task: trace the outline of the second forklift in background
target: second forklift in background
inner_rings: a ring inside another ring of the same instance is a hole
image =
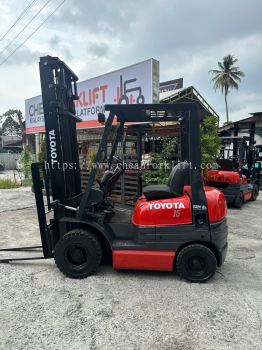
[[[260,173],[255,166],[256,164],[254,141],[253,137],[241,136],[233,136],[231,137],[225,137],[221,138],[222,144],[222,148],[220,156],[217,160],[218,169],[208,171],[207,176],[207,184],[221,190],[225,195],[228,204],[240,209],[244,203],[248,201],[255,201],[259,193],[259,183]],[[227,146],[233,144],[233,149],[227,147]]]

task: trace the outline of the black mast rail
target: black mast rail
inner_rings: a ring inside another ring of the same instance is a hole
[[[46,165],[49,169],[53,200],[58,200],[65,204],[70,204],[70,199],[75,196],[81,194],[80,168],[79,170],[78,149],[76,135],[76,122],[81,120],[75,116],[75,108],[74,101],[78,99],[76,84],[78,77],[68,68],[66,64],[55,57],[46,56],[48,57],[41,57],[39,65],[42,93],[43,104],[46,134],[46,138],[47,160]]]
[[[60,229],[64,226],[59,224],[59,220],[66,215],[66,210],[63,206],[74,206],[73,203],[74,198],[81,195],[81,183],[77,142],[76,133],[76,123],[82,120],[75,116],[75,106],[74,101],[78,99],[77,88],[76,83],[79,79],[74,72],[62,61],[56,57],[46,56],[40,58],[39,66],[42,92],[45,125],[46,147],[46,160],[45,164],[37,163],[32,164],[32,174],[41,240],[42,246],[3,248],[0,251],[11,252],[20,252],[24,251],[37,252],[42,252],[42,256],[14,257],[0,257],[0,262],[42,259],[53,257],[53,249],[54,245],[60,236]],[[48,224],[47,221],[43,193],[43,183],[45,183],[48,210],[56,208],[54,211],[54,217]],[[51,193],[53,201],[50,199]]]

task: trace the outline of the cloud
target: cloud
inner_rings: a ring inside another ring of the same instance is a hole
[[[72,0],[67,2],[66,6],[63,7],[57,16],[57,21],[63,24],[65,24],[71,27],[80,27],[92,34],[97,34],[102,33],[108,35],[119,36],[123,33],[129,31],[136,16],[139,11],[143,6],[143,1],[133,0],[134,1],[128,0],[124,1],[116,0],[105,1],[101,0],[80,0],[76,1]]]
[[[61,42],[61,40],[58,35],[53,35],[48,41],[49,44],[52,49],[56,48]]]
[[[71,61],[73,57],[70,49],[68,45],[69,44],[64,44],[61,37],[60,37],[56,34],[55,33],[48,41],[50,51],[55,52],[56,57],[57,56],[60,55],[62,56],[64,60]]]
[[[261,64],[262,50],[262,35],[261,20],[262,4],[261,0],[254,0],[249,3],[244,0],[232,1],[222,0],[218,3],[207,0],[196,1],[188,0],[128,0],[124,1],[118,0],[67,0],[56,14],[32,37],[28,43],[0,68],[8,77],[8,82],[4,84],[0,80],[0,95],[9,88],[15,96],[20,109],[24,99],[30,97],[17,89],[17,71],[21,64],[31,82],[26,92],[34,95],[36,91],[40,91],[39,78],[36,73],[39,56],[46,54],[58,56],[74,69],[78,76],[83,80],[153,57],[160,61],[160,73],[162,81],[183,76],[185,86],[194,85],[212,107],[224,118],[225,114],[224,99],[220,92],[215,93],[210,82],[211,76],[208,71],[216,67],[218,62],[229,52],[239,59],[239,65],[246,75],[241,84],[239,91],[232,91],[229,95],[230,119],[246,117],[247,111],[262,110],[261,92],[262,88],[262,68]],[[2,0],[0,6],[0,29],[2,33],[14,20],[25,6],[27,1]],[[3,102],[0,106],[13,107]],[[11,101],[8,97],[5,101]]]
[[[30,49],[25,47],[20,47],[15,54],[9,57],[7,61],[3,63],[4,67],[2,69],[5,67],[12,66],[29,65],[33,63],[38,62],[40,56],[44,56],[46,53],[39,51]],[[8,54],[4,54],[0,55],[0,62],[3,62],[7,57],[10,53],[6,53]]]
[[[109,54],[110,50],[109,46],[105,43],[101,43],[96,42],[89,44],[87,50],[88,51],[88,55],[91,55],[97,58],[102,58],[107,55]]]

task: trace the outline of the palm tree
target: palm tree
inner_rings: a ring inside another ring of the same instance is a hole
[[[240,68],[233,65],[239,60],[230,54],[223,58],[223,62],[218,62],[219,69],[211,70],[208,72],[214,75],[213,79],[211,80],[214,84],[215,91],[220,88],[225,97],[226,111],[227,123],[229,123],[228,111],[227,96],[230,89],[234,89],[238,90],[238,85],[241,81],[241,77],[245,76],[244,72],[239,69]]]

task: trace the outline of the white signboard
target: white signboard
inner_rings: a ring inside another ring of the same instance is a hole
[[[77,128],[87,128],[101,126],[97,121],[97,114],[104,111],[104,104],[115,104],[120,103],[124,104],[159,103],[159,62],[153,59],[150,59],[131,66],[78,83],[77,85],[79,100],[75,101],[76,111],[76,115],[83,120],[77,124]],[[25,100],[26,133],[31,133],[44,132],[44,121],[42,99],[41,95]]]

